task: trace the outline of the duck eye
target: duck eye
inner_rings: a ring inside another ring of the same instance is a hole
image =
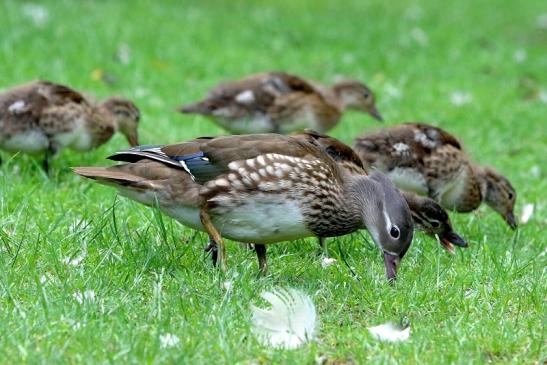
[[[511,200],[513,199],[513,193],[509,192],[508,195],[508,199]]]
[[[397,239],[400,237],[400,231],[397,226],[392,226],[390,230],[390,234],[392,238]]]
[[[431,223],[431,224],[433,228],[437,228],[440,227],[440,222],[436,220],[432,220]]]
[[[115,114],[116,114],[123,117],[129,118],[130,116],[130,115],[128,111],[123,109],[117,109],[116,111],[115,109]]]
[[[369,98],[370,94],[368,92],[364,92],[363,96],[364,96],[365,99]]]

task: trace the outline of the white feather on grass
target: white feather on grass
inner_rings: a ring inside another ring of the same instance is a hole
[[[369,327],[368,329],[371,335],[378,340],[383,341],[393,342],[404,341],[408,340],[410,333],[410,326],[403,328],[392,323],[390,322],[373,327]]]
[[[469,104],[473,101],[473,98],[471,94],[467,92],[463,91],[455,91],[450,95],[450,99],[453,105],[458,106],[463,106]]]
[[[525,224],[532,218],[534,211],[534,204],[527,203],[524,207],[520,218],[520,222],[521,224]]]
[[[263,345],[277,348],[294,349],[313,339],[318,328],[317,317],[315,307],[310,297],[302,292],[295,289],[278,289],[271,292],[264,292],[260,296],[272,305],[270,309],[263,309],[255,306],[251,306],[253,325],[253,332]]]
[[[327,267],[337,263],[337,260],[333,258],[326,257],[322,260],[321,264],[322,268],[327,268]]]
[[[179,337],[175,335],[170,333],[165,333],[167,334],[161,334],[160,337],[160,347],[163,348],[168,348],[176,346],[180,343],[180,339]]]

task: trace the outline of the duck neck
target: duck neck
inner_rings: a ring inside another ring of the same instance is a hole
[[[328,193],[328,197],[323,195],[318,198],[325,199],[319,204],[308,212],[309,219],[307,223],[316,236],[323,237],[342,236],[364,228],[362,216],[361,200],[354,195],[356,190],[352,181],[347,181],[345,184],[335,190]]]
[[[321,84],[315,83],[314,88],[321,96],[324,102],[334,110],[340,113],[344,110],[343,108],[342,101],[339,96],[334,86],[326,86]]]
[[[472,165],[471,168],[473,174],[474,179],[473,183],[477,185],[480,190],[481,200],[482,200],[486,199],[488,192],[488,184],[489,186],[487,174],[484,168],[478,165]]]
[[[345,186],[346,190],[345,198],[346,200],[346,205],[357,223],[358,220],[359,229],[367,228],[374,236],[375,231],[377,212],[382,210],[381,196],[380,192],[377,191],[375,183],[369,177],[361,175],[353,175],[349,177]]]
[[[333,84],[330,89],[332,94],[333,94],[336,105],[338,109],[342,112],[346,111],[348,108],[348,104],[345,100],[343,95],[345,86],[341,84]]]
[[[99,104],[94,107],[92,112],[93,116],[87,120],[87,128],[91,133],[93,137],[94,141],[94,145],[99,146],[106,142],[116,133],[118,129],[118,125],[114,117],[110,111],[105,108],[100,104]]]

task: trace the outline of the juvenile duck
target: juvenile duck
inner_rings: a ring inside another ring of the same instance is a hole
[[[368,229],[384,256],[387,279],[394,279],[400,262],[410,245],[413,234],[412,217],[405,201],[386,176],[378,171],[366,177],[349,174],[321,149],[291,137],[271,134],[197,138],[188,142],[164,146],[141,146],[115,154],[109,159],[125,163],[107,168],[95,167],[79,167],[74,169],[76,173],[117,188],[121,194],[149,206],[158,206],[164,212],[186,226],[207,232],[217,245],[221,269],[226,270],[226,254],[222,237],[242,242],[267,244],[313,236],[322,237],[340,236],[362,229]],[[265,261],[259,261],[260,269],[265,270]]]
[[[415,229],[422,231],[432,238],[440,243],[449,253],[454,253],[454,245],[461,247],[467,247],[467,242],[453,230],[449,216],[445,210],[436,202],[432,199],[418,195],[414,193],[401,191],[402,196],[406,201],[410,209],[414,223]],[[366,175],[370,173],[359,157],[353,149],[336,138],[310,130],[308,130],[292,136],[295,138],[306,141],[322,149],[339,164],[342,168],[347,170],[349,174]]]
[[[456,138],[440,128],[420,123],[406,123],[357,138],[353,147],[364,163],[385,172],[398,188],[429,196],[444,207],[459,212],[468,212],[478,208],[483,201],[502,216],[506,223],[514,230],[517,226],[513,211],[516,199],[516,193],[509,180],[492,168],[482,166],[472,163]]]
[[[334,127],[339,121],[345,110],[355,110],[367,113],[377,119],[383,120],[376,107],[374,94],[367,86],[358,81],[342,81],[328,87],[282,72],[267,72],[250,76],[241,80],[223,83],[213,88],[205,98],[198,102],[181,106],[178,110],[183,113],[199,114],[209,117],[223,128],[234,134],[275,132],[285,134],[309,128],[324,132]]]
[[[47,81],[36,81],[15,87],[0,94],[0,148],[8,151],[35,154],[41,153],[45,154],[43,165],[47,173],[52,158],[62,149],[66,147],[79,151],[87,151],[97,147],[108,141],[116,131],[120,131],[127,139],[130,145],[134,146],[138,144],[137,128],[140,115],[138,108],[131,101],[118,97],[111,97],[101,103],[97,103],[85,97],[78,92],[66,86]]]

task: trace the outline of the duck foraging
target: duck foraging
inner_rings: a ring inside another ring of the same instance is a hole
[[[508,179],[492,168],[478,165],[471,161],[456,138],[442,129],[421,123],[405,123],[357,138],[355,142],[354,149],[364,163],[386,173],[398,188],[429,196],[444,207],[459,212],[469,212],[477,209],[483,201],[497,212],[512,229],[518,228],[514,213],[516,198],[516,192]]]
[[[241,80],[222,83],[211,90],[203,100],[179,107],[179,111],[188,114],[200,114],[208,117],[233,134],[254,133],[281,133],[285,134],[309,128],[324,132],[334,127],[339,121],[344,110],[355,110],[369,114],[380,122],[382,118],[376,107],[374,94],[367,86],[358,81],[352,80],[339,82],[329,87],[282,72],[267,72],[249,76]]]
[[[47,81],[35,81],[30,83],[18,86],[0,94],[0,148],[12,152],[22,152],[32,154],[44,154],[43,168],[48,172],[51,161],[60,150],[67,147],[81,152],[93,149],[105,143],[118,131],[125,135],[131,146],[138,145],[138,135],[137,130],[140,113],[137,107],[129,100],[119,97],[111,97],[100,103],[95,102],[85,97],[80,93],[66,86]]]
[[[438,203],[427,197],[423,197],[411,192],[400,191],[406,201],[410,209],[414,224],[415,229],[422,231],[440,243],[446,250],[453,254],[454,252],[454,245],[461,247],[467,247],[467,242],[454,231],[448,214]],[[337,162],[337,164],[351,174],[360,175],[368,175],[370,172],[353,149],[336,138],[310,130],[293,135],[293,137],[310,143],[322,149]]]
[[[158,206],[164,212],[186,226],[207,232],[217,245],[221,270],[226,270],[226,255],[223,237],[242,242],[268,244],[314,236],[319,237],[341,236],[361,229],[367,229],[382,252],[388,279],[394,279],[400,262],[410,246],[413,234],[413,222],[407,203],[386,176],[381,173],[374,173],[368,176],[354,176],[339,167],[334,160],[320,148],[291,137],[273,134],[258,134],[197,139],[173,145],[159,146],[143,146],[120,152],[109,158],[124,163],[110,167],[80,167],[73,169],[76,173],[117,188],[121,194],[149,206]],[[259,262],[261,271],[266,269],[266,260]]]

